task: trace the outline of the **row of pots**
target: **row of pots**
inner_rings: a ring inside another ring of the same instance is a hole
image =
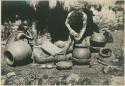
[[[74,47],[73,52],[72,54],[74,63],[79,64],[89,64],[89,63],[91,60],[91,53],[97,53],[99,57],[100,60],[102,60],[107,63],[107,62],[112,60],[114,58],[113,55],[112,49],[111,49],[107,47],[105,47],[106,43],[106,38],[103,31],[101,32],[102,31],[98,32],[100,33],[94,32],[91,37],[87,37],[83,40],[82,44],[75,44]]]
[[[96,47],[98,47],[100,50],[100,47],[104,47],[106,42],[106,38],[105,37],[102,33],[98,33],[94,32],[92,36],[90,37],[85,38],[85,41],[84,39],[82,44],[75,44],[73,50],[72,54],[73,58],[73,60],[77,63],[84,63],[89,61],[88,59],[92,58],[91,57],[91,53],[90,49],[93,50],[91,49],[97,50],[93,48]],[[7,64],[12,65],[17,65],[17,64],[21,65],[25,63],[28,63],[28,61],[31,61],[32,51],[33,53],[31,46],[27,43],[21,40],[14,42],[9,45],[6,49],[4,53],[5,61],[6,59]],[[103,50],[99,51],[102,53],[99,54],[104,55],[102,54],[103,52]]]
[[[79,64],[84,63],[88,63],[90,58],[91,58],[91,53],[94,52],[98,52],[101,48],[105,46],[106,42],[106,39],[104,35],[102,34],[104,33],[100,33],[94,32],[91,37],[87,37],[81,42],[83,43],[77,44],[74,45],[73,54],[72,53],[73,57],[73,60],[77,63],[81,63]]]

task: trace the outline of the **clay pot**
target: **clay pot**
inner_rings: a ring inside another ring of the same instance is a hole
[[[86,44],[86,47],[84,43],[84,45],[80,44],[75,44],[74,47],[72,55],[73,57],[73,63],[76,64],[86,64],[87,63],[88,65],[89,61],[90,57],[91,57],[91,53],[88,46]]]
[[[78,44],[74,46],[73,53],[72,54],[74,58],[81,59],[89,59],[91,54],[89,48],[81,45],[79,45]]]
[[[108,64],[112,65],[114,63],[112,63],[115,58],[115,55],[113,54],[112,49],[108,48],[102,48],[101,50],[100,48],[99,54],[100,58],[98,58],[102,61],[103,61]]]
[[[106,43],[106,39],[104,35],[102,34],[104,33],[98,33],[94,32],[91,37],[90,40],[90,42],[91,46],[96,47],[104,47]]]
[[[8,65],[21,65],[27,63],[28,63],[28,61],[32,55],[32,50],[29,44],[21,40],[14,42],[9,45],[6,49],[4,53],[4,56],[6,61]]]
[[[101,50],[100,48],[99,55],[105,58],[107,58],[111,56],[112,54],[112,50],[109,48],[102,48]]]

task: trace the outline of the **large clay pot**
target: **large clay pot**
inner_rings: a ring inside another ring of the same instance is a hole
[[[28,61],[32,55],[32,50],[29,44],[21,40],[14,42],[9,45],[6,49],[4,53],[4,56],[6,61],[8,65],[21,65],[25,63],[28,63]]]
[[[89,48],[89,47],[84,46],[80,45],[76,44],[78,45],[74,45],[73,54],[72,54],[74,58],[79,59],[89,59],[91,54]]]

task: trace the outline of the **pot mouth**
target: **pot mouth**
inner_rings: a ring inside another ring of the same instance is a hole
[[[99,53],[99,54],[105,58],[107,58],[111,56],[112,54],[112,50],[109,48],[102,48]]]
[[[6,51],[4,53],[4,57],[7,63],[7,64],[12,65],[14,64],[14,59],[12,54],[10,53],[12,52]]]

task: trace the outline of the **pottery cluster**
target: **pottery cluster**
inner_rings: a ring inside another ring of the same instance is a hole
[[[78,65],[85,64],[89,64],[91,59],[91,53],[93,53],[93,51],[97,53],[99,53],[100,56],[105,57],[110,57],[112,53],[112,50],[108,48],[102,48],[104,47],[106,43],[106,39],[104,35],[102,34],[104,33],[100,33],[94,32],[92,35],[92,36],[85,37],[81,43],[74,43],[72,52],[71,53],[68,57],[68,55],[59,54],[55,56],[52,55],[52,56],[47,53],[44,49],[35,47],[32,47],[29,43],[22,40],[14,41],[8,44],[5,45],[7,45],[5,49],[4,56],[7,63],[7,64],[12,66],[15,65],[23,65],[24,63],[28,63],[28,60],[34,60],[34,62],[39,63],[37,64],[52,62],[59,62],[59,64],[66,63],[64,62],[60,62],[63,61],[67,61],[66,64],[67,64],[71,64],[71,60],[73,64],[80,64]],[[68,63],[68,59],[70,62]],[[57,47],[53,46],[56,47],[52,49],[54,49]],[[70,67],[71,68],[72,64]]]

